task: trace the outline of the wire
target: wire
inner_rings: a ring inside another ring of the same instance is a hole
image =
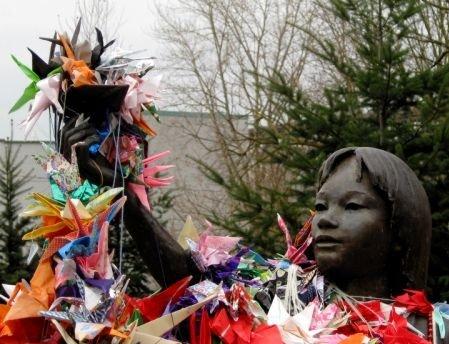
[[[58,128],[54,128],[57,129],[58,137],[56,137],[56,130],[55,133],[55,142],[58,141],[57,146],[57,151],[60,153],[62,153],[62,140],[61,125],[63,121],[66,112],[66,108],[68,108],[66,105],[66,100],[67,98],[65,92],[63,95],[64,102],[63,103],[63,114],[61,114],[61,117],[58,124]]]
[[[112,133],[115,146],[115,163],[114,170],[113,187],[116,183],[117,174],[119,169],[121,178],[122,186],[122,197],[124,196],[125,182],[122,165],[120,161],[120,145],[121,123],[121,115],[118,116],[117,134],[115,134],[115,130],[116,129],[112,130],[111,123],[109,124],[110,130]],[[120,220],[119,227],[120,231],[119,238],[119,272],[122,273],[123,253],[123,245],[124,223],[124,208],[122,207],[120,214]]]
[[[123,245],[124,223],[124,207],[122,207],[120,213],[120,225],[119,223],[120,230],[120,234],[119,255],[119,265],[120,273],[122,269],[123,253]],[[122,183],[122,197],[124,196],[125,182],[125,180],[123,172],[122,164],[121,163],[119,164]],[[121,127],[121,115],[119,115],[118,132],[120,135]],[[116,151],[119,158],[120,158],[119,149],[120,151],[120,147],[118,144],[118,147]]]

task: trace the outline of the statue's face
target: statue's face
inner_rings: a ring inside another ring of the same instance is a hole
[[[364,173],[361,181],[357,181],[357,168],[355,158],[351,157],[343,161],[330,176],[316,195],[316,214],[312,223],[312,233],[314,240],[314,248],[315,256],[319,270],[326,276],[335,281],[377,274],[385,274],[386,261],[390,244],[390,232],[387,208],[385,202],[371,184],[367,175]]]

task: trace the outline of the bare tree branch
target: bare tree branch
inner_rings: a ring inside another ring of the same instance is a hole
[[[284,171],[278,165],[269,171],[259,163],[260,142],[254,138],[250,128],[260,125],[273,125],[278,122],[281,115],[270,100],[270,91],[263,86],[264,78],[274,76],[275,72],[283,73],[291,85],[299,85],[308,56],[305,46],[309,40],[294,23],[306,27],[312,25],[312,8],[305,0],[267,0],[255,1],[233,0],[178,0],[170,9],[165,3],[156,7],[159,15],[158,33],[166,48],[166,53],[162,58],[168,70],[177,71],[166,81],[171,92],[168,96],[172,104],[178,104],[184,110],[206,113],[208,117],[201,119],[201,129],[197,128],[199,119],[183,125],[183,129],[206,152],[201,158],[211,162],[216,169],[233,179],[254,185],[270,185],[284,176]],[[225,195],[219,202],[211,200],[206,207],[203,199],[188,199],[181,205],[186,208],[178,213],[185,215],[193,207],[202,214],[207,213],[212,209],[225,212],[239,205],[230,203]],[[199,188],[208,189],[202,183]]]

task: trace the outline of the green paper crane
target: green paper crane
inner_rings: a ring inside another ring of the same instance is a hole
[[[35,96],[39,90],[37,83],[42,79],[34,71],[21,62],[13,55],[11,56],[14,61],[27,77],[31,79],[31,83],[26,87],[23,93],[10,110],[9,114],[18,110],[29,101],[35,98]],[[46,76],[49,77],[55,75],[62,72],[62,67],[58,67],[52,71]]]

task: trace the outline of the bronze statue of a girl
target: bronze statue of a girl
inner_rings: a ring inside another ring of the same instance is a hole
[[[312,234],[314,238],[314,251],[319,271],[344,291],[353,295],[384,297],[399,293],[405,288],[424,289],[426,281],[431,232],[431,219],[429,203],[425,191],[415,174],[402,160],[390,153],[376,148],[361,147],[341,149],[331,155],[323,164],[319,172],[316,202],[316,213],[312,225]],[[141,204],[136,195],[127,189],[128,200],[125,206],[125,224],[151,273],[161,286],[166,286],[187,275],[199,274],[189,255]],[[81,175],[95,183],[112,184],[113,170],[100,158],[92,158],[89,154],[88,145],[100,140],[88,122],[76,128],[68,124],[63,131],[63,150],[69,158],[72,145],[77,142],[78,163]]]
[[[414,172],[400,159],[391,153],[371,147],[341,149],[329,156],[319,171],[316,201],[316,213],[312,222],[312,235],[314,239],[314,252],[318,269],[324,277],[346,293],[353,296],[387,298],[400,294],[405,288],[424,289],[426,284],[431,234],[431,218],[429,202],[423,187]],[[125,190],[128,197],[125,207],[125,224],[150,272],[160,285],[165,287],[188,275],[200,277],[200,273],[192,260],[189,252],[184,250],[157,221],[130,190]],[[63,150],[68,158],[72,144],[78,142],[76,149],[81,176],[96,183],[112,184],[113,169],[100,157],[94,158],[89,155],[89,145],[100,140],[86,122],[76,129],[67,124],[63,134]],[[417,317],[408,319],[423,333],[427,333],[426,319]]]

